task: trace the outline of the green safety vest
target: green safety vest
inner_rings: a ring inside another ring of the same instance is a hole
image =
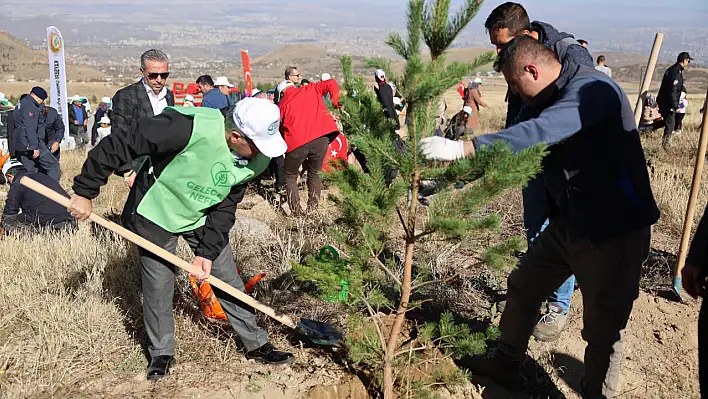
[[[269,164],[270,158],[260,154],[249,161],[247,165],[240,165],[227,145],[225,138],[224,118],[219,110],[199,107],[167,107],[185,115],[193,117],[193,128],[189,143],[165,168],[147,192],[138,206],[137,213],[171,233],[179,233],[193,230],[205,224],[207,209],[222,202],[226,198],[233,187],[245,183],[261,174]]]

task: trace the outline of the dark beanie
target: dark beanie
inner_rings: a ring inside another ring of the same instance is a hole
[[[33,94],[42,100],[46,100],[48,96],[47,92],[42,88],[42,87],[36,86],[32,88],[31,93]]]

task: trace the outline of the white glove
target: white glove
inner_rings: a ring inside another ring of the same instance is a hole
[[[452,161],[464,158],[464,146],[463,141],[455,141],[447,139],[443,137],[434,136],[432,137],[425,138],[420,141],[421,150],[426,159],[440,161]]]

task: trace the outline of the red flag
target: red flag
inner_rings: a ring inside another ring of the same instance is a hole
[[[458,86],[458,90],[457,90],[460,95],[460,96],[464,98],[464,93],[465,87],[463,82],[461,81]]]
[[[246,88],[245,90],[248,97],[250,97],[252,93],[252,83],[251,66],[250,57],[247,50],[241,50],[241,54],[244,74],[244,80]]]
[[[346,163],[348,156],[348,139],[341,133],[328,145],[328,149],[325,155],[322,171],[329,172],[332,165],[337,169],[337,163]]]

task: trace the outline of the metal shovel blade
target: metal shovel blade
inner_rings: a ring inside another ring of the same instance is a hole
[[[338,328],[331,324],[307,319],[301,319],[297,325],[299,333],[306,337],[312,342],[319,345],[332,346],[338,346],[341,342],[343,338],[343,333]]]

